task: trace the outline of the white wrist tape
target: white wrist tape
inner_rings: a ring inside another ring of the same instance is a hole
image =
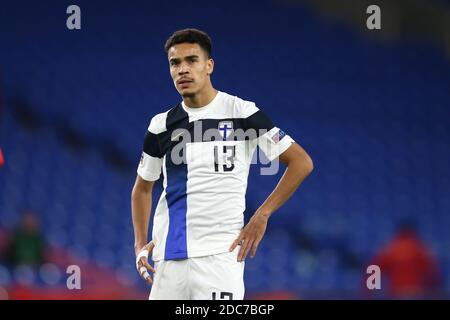
[[[147,250],[142,250],[138,255],[136,259],[136,270],[137,268],[139,271],[139,266],[138,262],[140,261],[140,258],[144,257],[148,258],[149,251]]]

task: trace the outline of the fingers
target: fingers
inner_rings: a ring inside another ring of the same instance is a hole
[[[256,240],[253,244],[251,254],[252,259],[255,256],[260,240]]]
[[[145,272],[143,276],[143,277],[147,284],[149,284],[149,285],[153,283],[152,279],[148,272]]]
[[[148,272],[146,267],[142,266],[139,269],[140,276],[149,284],[153,283],[152,282],[152,279],[149,273]]]
[[[245,239],[239,250],[237,260],[239,262],[243,261],[241,260],[244,252],[245,251],[244,246],[247,242]]]
[[[262,236],[257,234],[252,234],[248,235],[248,233],[245,239],[244,237],[244,240],[239,252],[238,257],[238,261],[240,262],[245,260],[250,250],[251,250],[251,257],[253,258],[255,255],[260,242],[262,238]]]
[[[249,251],[254,240],[253,238],[247,238],[249,239],[244,239],[244,242],[240,249],[238,256],[238,262],[240,262],[244,261]]]
[[[138,262],[138,271],[140,275],[146,282],[150,284],[152,283],[152,279],[148,271],[155,273],[155,269],[150,265],[148,261],[145,257],[141,257],[139,261]]]
[[[229,249],[229,250],[231,253],[242,240],[244,236],[244,232],[242,231],[239,236],[233,243]]]
[[[148,256],[152,251],[154,247],[153,241],[151,241],[143,247],[139,253],[136,259],[136,266],[137,270],[140,275],[148,284],[152,284],[152,278],[150,275],[149,271],[153,273],[155,273],[155,269],[152,267],[148,261]]]
[[[150,265],[147,259],[143,258],[141,258],[141,261],[144,267],[145,267],[153,273],[155,273],[155,269]]]
[[[241,247],[238,254],[237,261],[240,262],[244,260],[247,255],[252,243],[253,243],[254,240],[255,239],[248,235],[251,233],[249,232],[244,228],[241,232],[238,238],[235,240],[230,248],[230,252],[234,250],[235,249],[237,245],[241,244]]]
[[[140,276],[148,283],[150,284],[152,283],[152,279],[148,271],[150,270],[150,271],[154,273],[154,269],[147,263],[149,262],[144,262],[150,267],[149,269],[146,265],[142,265],[143,263],[143,261],[139,261],[140,266],[138,271],[139,271]]]
[[[244,261],[251,249],[251,257],[255,256],[257,249],[266,229],[267,221],[265,220],[258,220],[258,218],[252,219],[241,232],[239,236],[233,243],[230,248],[230,251],[233,251],[241,242],[241,247],[238,254],[237,261],[240,262]]]

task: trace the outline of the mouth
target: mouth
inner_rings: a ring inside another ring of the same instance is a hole
[[[177,84],[182,88],[187,88],[193,81],[193,80],[185,78],[183,79],[181,79],[177,81]]]

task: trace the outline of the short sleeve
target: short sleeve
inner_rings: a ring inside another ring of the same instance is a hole
[[[152,124],[150,124],[149,128],[145,135],[142,153],[139,165],[137,170],[137,174],[143,179],[149,181],[155,181],[159,179],[161,172],[163,157],[161,150],[160,145],[158,134],[151,132],[152,128]]]
[[[294,141],[291,137],[286,134],[280,129],[277,127],[275,127],[269,131],[258,138],[258,145],[263,151],[267,158],[271,161],[278,157],[285,151],[289,148]]]
[[[294,143],[293,139],[279,128],[275,126],[270,118],[263,112],[255,107],[256,111],[251,115],[247,119],[247,128],[253,129],[257,131],[258,141],[258,145],[264,153],[269,160],[272,161],[278,157]]]

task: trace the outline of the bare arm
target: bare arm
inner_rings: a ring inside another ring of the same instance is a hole
[[[148,239],[148,229],[150,218],[150,214],[152,203],[152,194],[154,183],[153,181],[147,181],[138,176],[133,187],[131,196],[132,218],[135,242],[134,245],[136,257],[143,250],[148,250],[149,254],[153,248],[153,243],[147,243]],[[137,267],[140,274],[149,283],[151,283],[151,277],[144,277],[144,271],[140,270],[141,267],[145,267],[152,272],[155,270],[149,265],[147,257],[141,257],[137,263]]]
[[[283,164],[287,165],[287,169],[281,178],[275,189],[258,210],[262,215],[268,218],[280,207],[288,200],[303,181],[313,170],[313,163],[311,158],[301,146],[296,143],[294,143],[284,152],[280,155],[279,160]]]
[[[302,147],[295,143],[279,156],[279,161],[288,166],[276,187],[270,195],[256,211],[248,223],[241,232],[239,236],[234,242],[230,248],[231,252],[243,240],[238,256],[238,261],[244,261],[250,249],[252,249],[251,256],[253,257],[256,253],[257,248],[265,232],[269,217],[289,199],[302,182],[313,170],[313,163],[311,158]]]

